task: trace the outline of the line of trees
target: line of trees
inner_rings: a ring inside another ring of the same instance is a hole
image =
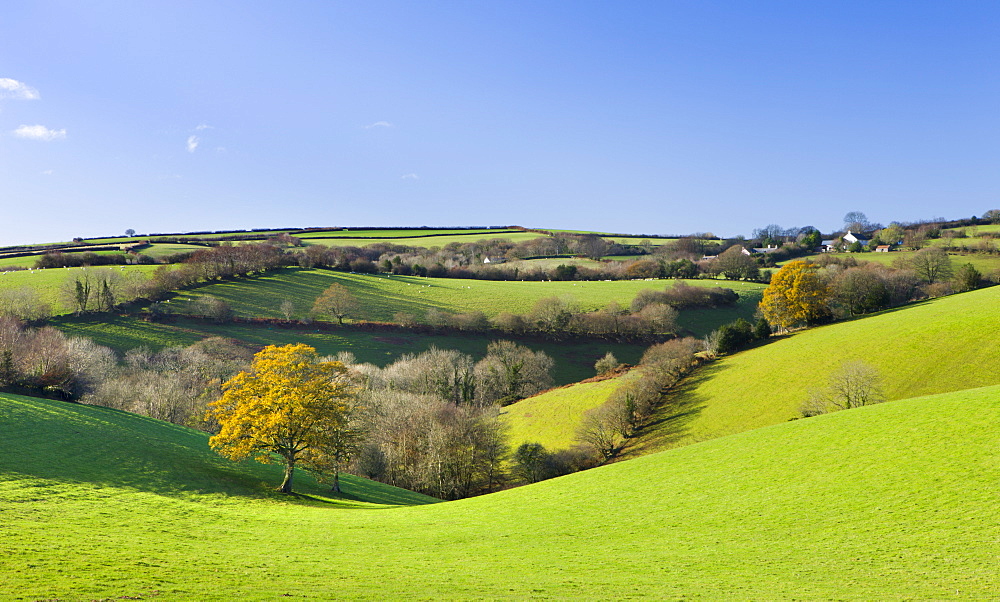
[[[638,367],[639,376],[621,385],[603,405],[588,412],[577,434],[577,444],[596,453],[603,462],[611,461],[620,455],[649,422],[671,390],[698,365],[698,353],[703,350],[703,342],[693,338],[682,338],[652,346],[645,353]]]

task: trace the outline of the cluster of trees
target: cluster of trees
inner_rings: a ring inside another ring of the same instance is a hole
[[[150,295],[152,282],[141,273],[111,268],[85,268],[70,273],[60,288],[60,294],[63,305],[70,308],[78,314],[96,311],[109,311],[124,303]]]
[[[110,364],[114,362],[114,354],[106,348],[98,346],[88,339],[67,336],[53,327],[32,328],[12,317],[0,316],[0,387],[35,395],[59,397],[65,399],[76,399],[89,391],[102,378]]]
[[[705,340],[705,350],[711,356],[734,353],[747,347],[756,342],[768,339],[772,333],[771,326],[764,317],[760,317],[754,325],[743,318],[739,318],[731,323],[725,324],[708,335]]]
[[[294,468],[299,465],[329,479],[336,488],[340,471],[349,470],[373,479],[445,499],[455,499],[494,490],[513,482],[507,467],[508,443],[503,423],[499,419],[499,406],[551,386],[551,358],[508,341],[497,341],[489,345],[486,356],[479,361],[457,351],[433,349],[418,355],[408,355],[384,368],[356,363],[348,352],[334,358],[320,358],[313,349],[304,345],[269,346],[255,356],[251,367],[223,384],[221,397],[211,404],[210,416],[219,426],[210,444],[228,458],[255,457],[267,461],[279,456],[287,468],[281,490],[291,492]]]
[[[916,299],[966,291],[982,286],[985,282],[981,273],[970,263],[955,269],[948,254],[942,248],[930,247],[919,251],[909,258],[897,260],[892,267],[869,263],[859,263],[850,257],[823,256],[816,263],[800,260],[789,262],[773,276],[761,303],[761,311],[769,323],[781,329],[821,323],[834,319],[869,313],[904,304]]]
[[[185,348],[174,347],[155,352],[145,348],[131,350],[120,358],[113,350],[81,337],[71,337],[52,327],[28,327],[24,322],[8,317],[0,317],[0,387],[29,394],[55,397],[114,408],[194,427],[202,427],[202,420],[207,404],[217,397],[221,383],[246,366],[252,354],[244,348],[222,338],[209,338]]]
[[[203,419],[209,404],[220,396],[222,383],[243,369],[250,361],[252,354],[249,350],[227,339],[212,337],[186,347],[170,347],[154,352],[146,348],[136,348],[125,353],[121,360],[105,351],[105,355],[110,357],[99,379],[94,380],[80,400],[85,403],[114,408],[196,428],[204,428]]]

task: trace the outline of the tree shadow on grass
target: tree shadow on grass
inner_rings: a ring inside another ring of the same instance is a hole
[[[629,445],[624,457],[636,457],[678,446],[690,437],[690,426],[698,417],[707,404],[708,399],[699,392],[701,385],[713,378],[729,367],[717,361],[701,367],[685,379],[673,390],[666,395],[663,402],[654,414],[652,419]]]
[[[363,504],[406,505],[427,503],[434,500],[411,492],[345,474],[341,483],[345,493],[339,497],[304,471],[296,471],[295,488],[300,497],[287,496],[276,491],[283,477],[282,464],[263,464],[250,460],[232,463],[210,450],[207,433],[113,409],[11,395],[0,396],[0,432],[17,432],[19,436],[0,443],[0,479],[24,482],[23,492],[30,497],[61,483],[86,489],[111,489],[146,492],[164,496],[190,500],[199,498],[228,497],[297,501],[307,503],[323,502],[337,508],[371,507]]]

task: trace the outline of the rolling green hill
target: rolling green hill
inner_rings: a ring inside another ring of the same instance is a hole
[[[282,500],[265,490],[277,472],[225,464],[207,454],[204,434],[113,411],[13,396],[0,396],[0,555],[4,594],[23,599],[150,597],[167,600],[272,599],[285,596],[319,598],[658,598],[703,597],[722,599],[989,599],[1000,590],[1000,525],[996,520],[997,484],[1000,480],[1000,386],[896,402],[792,422],[699,444],[487,496],[455,502],[385,509],[371,503],[419,504],[420,498],[351,479],[353,502],[319,497]]]
[[[1000,383],[1000,347],[995,342],[1000,321],[1000,286],[940,298],[854,320],[805,330],[756,348],[725,357],[700,369],[681,389],[669,410],[678,416],[664,415],[657,428],[647,431],[644,450],[689,443],[782,422],[799,415],[799,408],[811,391],[825,387],[831,374],[845,361],[860,360],[880,370],[888,399],[898,399]]]

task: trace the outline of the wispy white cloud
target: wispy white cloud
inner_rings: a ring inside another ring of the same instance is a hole
[[[363,127],[366,129],[381,128],[388,128],[392,127],[392,123],[385,121],[378,121]]]
[[[195,130],[197,131],[201,131],[211,129],[215,129],[214,126],[209,125],[207,124],[203,123],[196,126]]]
[[[405,180],[418,180],[419,178],[418,174],[414,173],[410,173],[403,175],[401,178]]]
[[[192,135],[187,138],[186,146],[188,153],[194,153],[198,146],[200,142],[200,138],[196,135]]]
[[[49,169],[41,172],[40,171],[40,175],[44,175],[46,176],[51,175],[55,172],[53,171],[55,170]]]
[[[50,129],[42,125],[36,125],[30,126],[26,125],[22,125],[12,132],[14,135],[21,138],[43,141],[50,141],[58,139],[62,139],[66,137],[67,133],[65,129],[56,130]]]
[[[9,98],[23,100],[35,100],[40,98],[38,91],[22,82],[9,78],[0,78],[0,99]]]

